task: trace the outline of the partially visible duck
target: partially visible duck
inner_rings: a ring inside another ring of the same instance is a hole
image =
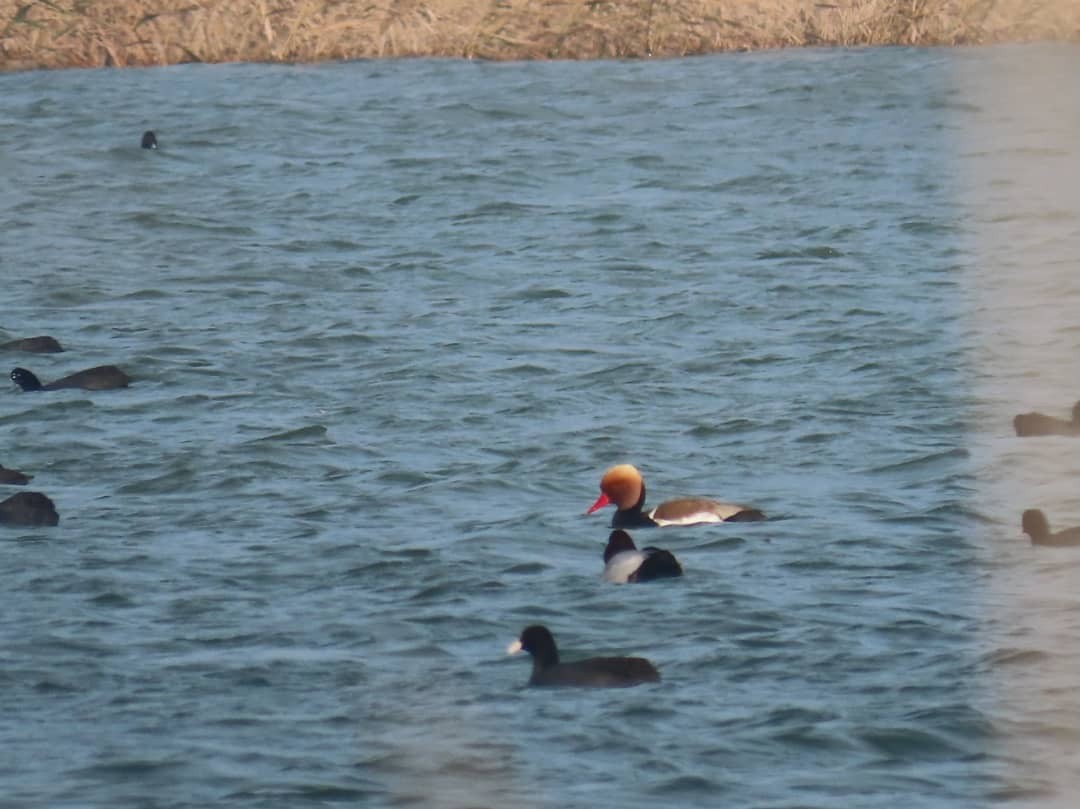
[[[45,335],[25,338],[10,341],[0,344],[0,349],[20,351],[34,353],[53,353],[62,352],[63,348],[55,338]]]
[[[0,502],[0,524],[35,526],[54,526],[58,524],[59,518],[54,505],[50,498],[39,492],[19,492]]]
[[[158,149],[158,144],[156,134],[152,131],[148,130],[143,133],[141,141],[141,148],[146,149]]]
[[[1038,545],[1066,547],[1071,546],[1080,546],[1080,527],[1069,528],[1055,533],[1051,532],[1048,520],[1043,512],[1037,509],[1023,511],[1021,525],[1022,531],[1029,535],[1032,544]]]
[[[624,687],[660,681],[660,674],[650,661],[639,657],[596,657],[568,663],[561,663],[552,633],[543,625],[532,625],[523,630],[518,640],[508,645],[507,654],[516,654],[524,650],[533,656],[533,669],[528,685],[535,686]]]
[[[1080,401],[1073,405],[1071,422],[1036,412],[1020,414],[1014,417],[1013,424],[1017,436],[1023,437],[1056,435],[1075,436],[1080,435]]]
[[[24,391],[50,391],[68,388],[78,388],[88,390],[101,390],[125,387],[132,381],[126,374],[114,365],[105,365],[83,370],[43,385],[35,374],[23,368],[16,368],[11,371],[10,378]]]
[[[6,468],[0,465],[0,484],[13,485],[24,485],[32,479],[33,475],[27,475],[17,470]]]
[[[603,580],[615,583],[632,583],[652,581],[656,579],[683,576],[681,565],[670,551],[648,546],[638,550],[629,534],[621,529],[617,529],[611,532],[604,553],[605,569],[603,575]]]
[[[614,504],[617,510],[611,521],[611,528],[630,528],[673,525],[688,525],[732,521],[756,521],[765,519],[765,514],[756,508],[699,498],[682,498],[666,501],[648,511],[643,511],[646,494],[644,481],[639,471],[633,465],[621,464],[609,468],[602,477],[600,484],[601,494],[586,513],[590,514],[607,505]]]

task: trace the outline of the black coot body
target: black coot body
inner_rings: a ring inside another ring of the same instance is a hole
[[[532,625],[523,630],[519,639],[510,645],[507,650],[511,655],[521,651],[529,652],[533,659],[533,670],[528,684],[532,686],[605,687],[628,687],[660,680],[660,674],[650,661],[639,657],[598,657],[561,664],[553,636],[547,628],[541,625]]]

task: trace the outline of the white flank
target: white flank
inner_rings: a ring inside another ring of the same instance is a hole
[[[638,550],[627,550],[616,554],[607,562],[603,575],[603,580],[614,583],[626,583],[630,575],[634,573],[641,565],[648,555]]]
[[[649,512],[648,516],[659,526],[667,526],[671,525],[680,526],[722,522],[727,518],[743,510],[741,506],[732,505],[723,503],[714,504],[716,511],[698,511],[676,519],[660,518],[655,517],[656,508]]]

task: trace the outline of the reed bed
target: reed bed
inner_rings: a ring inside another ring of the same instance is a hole
[[[175,63],[244,61],[307,62],[337,59],[431,56],[501,60],[670,57],[711,52],[798,46],[949,45],[1048,39],[1080,41],[1080,0],[759,0],[360,0],[0,0],[0,69],[162,65]]]

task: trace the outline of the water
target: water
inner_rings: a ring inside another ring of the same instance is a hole
[[[514,64],[414,61],[292,66],[238,65],[0,75],[0,258],[6,335],[54,334],[67,353],[6,358],[49,379],[92,364],[118,363],[138,381],[120,392],[2,393],[3,464],[30,472],[62,513],[57,529],[5,529],[0,539],[4,608],[0,616],[0,805],[17,807],[576,806],[940,807],[1071,804],[1079,739],[1077,554],[1033,550],[1019,534],[1020,511],[1042,506],[1056,527],[1080,522],[1068,441],[1013,439],[1010,416],[1032,408],[1065,416],[1075,398],[1080,103],[1067,92],[1080,60],[1075,46],[961,50],[790,51],[659,62]],[[672,529],[637,536],[675,551],[687,573],[681,581],[621,587],[599,581],[607,519],[583,516],[604,468],[631,461],[644,470],[652,501],[691,492],[756,505],[773,517],[767,523]],[[663,672],[660,685],[604,692],[525,690],[530,663],[501,653],[533,621],[550,626],[566,659],[593,653],[646,654]],[[137,148],[145,128],[158,131],[160,151]]]

